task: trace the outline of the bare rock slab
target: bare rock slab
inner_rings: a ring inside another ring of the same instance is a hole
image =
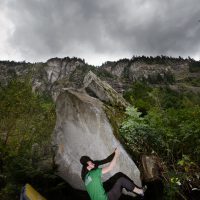
[[[140,172],[133,161],[117,139],[114,136],[112,127],[103,108],[103,102],[96,98],[90,96],[85,92],[81,90],[65,89],[58,95],[56,102],[56,109],[57,117],[56,126],[54,131],[53,144],[57,147],[55,161],[58,166],[58,174],[64,179],[73,187],[77,189],[85,189],[81,177],[81,165],[79,161],[80,157],[84,155],[87,155],[94,159],[100,160],[105,158],[112,153],[117,146],[118,146],[121,152],[120,157],[114,170],[110,173],[106,175],[104,180],[107,180],[111,176],[119,171],[124,173],[132,179],[133,179],[136,184],[141,185],[140,176]]]

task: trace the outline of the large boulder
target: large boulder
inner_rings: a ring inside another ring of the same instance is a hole
[[[117,106],[123,108],[127,107],[129,105],[122,96],[118,93],[107,83],[98,78],[92,71],[88,71],[90,72],[85,76],[84,81],[83,80],[85,90],[92,96],[96,97],[102,101],[113,106]]]
[[[117,161],[117,165],[112,172],[104,176],[104,180],[106,180],[115,173],[120,171],[124,173],[136,182],[136,184],[140,185],[140,172],[133,161],[117,139],[114,136],[112,127],[104,111],[104,105],[99,99],[89,96],[84,90],[64,89],[57,98],[56,105],[57,120],[53,140],[57,150],[56,151],[55,162],[58,166],[58,174],[62,177],[75,188],[80,189],[85,189],[81,177],[81,165],[79,161],[81,156],[86,155],[90,156],[93,159],[104,159],[114,151],[115,147],[118,146],[121,152],[119,160]]]

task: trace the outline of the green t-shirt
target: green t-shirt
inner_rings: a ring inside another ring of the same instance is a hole
[[[84,181],[86,188],[87,192],[88,192],[91,199],[92,200],[108,200],[107,194],[106,193],[103,187],[102,181],[101,180],[102,170],[101,168],[97,168],[97,169],[89,171],[86,176],[85,179],[85,183]]]

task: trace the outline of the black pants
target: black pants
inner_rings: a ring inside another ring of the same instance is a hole
[[[128,191],[133,191],[133,190],[135,187],[136,186],[132,180],[122,173],[117,173],[107,181],[104,183],[104,187],[107,191],[108,196],[109,200],[118,200],[120,197],[122,193],[122,188],[124,188]]]

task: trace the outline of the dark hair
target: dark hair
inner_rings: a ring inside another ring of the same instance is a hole
[[[93,163],[93,161],[90,157],[86,156],[82,156],[80,159],[80,163],[83,165],[81,173],[82,180],[84,181],[84,179],[86,175],[89,171],[87,169],[87,163],[88,161],[92,161]]]
[[[80,159],[80,163],[84,166],[87,166],[87,162],[89,161],[93,161],[90,157],[86,156],[82,156]]]

